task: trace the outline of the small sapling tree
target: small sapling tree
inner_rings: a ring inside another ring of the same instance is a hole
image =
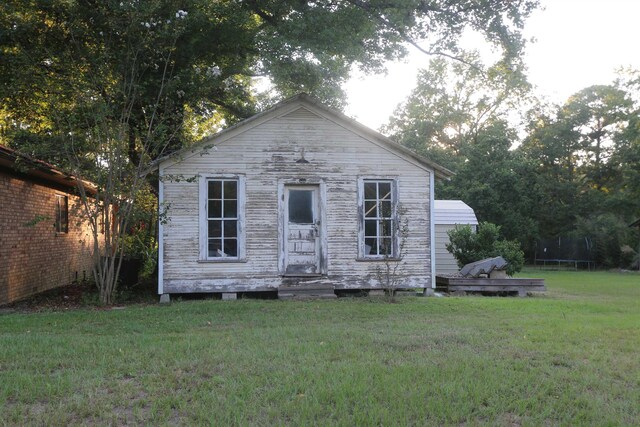
[[[402,288],[404,275],[402,273],[403,268],[406,263],[404,260],[406,253],[406,243],[409,231],[408,221],[404,215],[404,210],[401,206],[397,206],[397,215],[390,221],[381,221],[382,236],[392,236],[395,234],[398,240],[397,244],[397,248],[393,249],[393,238],[388,239],[388,247],[385,247],[382,265],[377,267],[376,272],[376,277],[389,302],[394,302],[398,289]],[[392,214],[388,213],[387,217],[391,218]]]

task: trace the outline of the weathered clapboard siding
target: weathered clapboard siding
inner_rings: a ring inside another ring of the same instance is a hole
[[[264,290],[277,288],[283,280],[279,271],[278,185],[284,183],[323,183],[326,189],[325,224],[327,275],[308,280],[318,284],[331,284],[338,288],[370,288],[380,286],[375,276],[381,262],[358,260],[358,198],[357,178],[396,177],[398,187],[398,199],[404,211],[402,220],[408,222],[409,232],[402,271],[408,287],[431,287],[430,226],[430,175],[433,171],[404,155],[377,144],[318,112],[298,105],[289,105],[286,114],[257,121],[233,132],[225,139],[215,141],[216,147],[205,152],[186,155],[178,161],[167,161],[161,168],[161,175],[188,178],[205,174],[242,175],[246,178],[245,199],[246,259],[240,262],[199,262],[198,182],[163,179],[163,198],[168,207],[169,222],[163,226],[163,293]],[[307,163],[297,163],[303,149]]]

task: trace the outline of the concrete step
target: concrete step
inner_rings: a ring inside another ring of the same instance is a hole
[[[334,287],[331,285],[309,284],[305,284],[306,285],[288,286],[290,285],[280,286],[278,290],[278,297],[281,299],[312,299],[316,298],[321,299],[329,299],[338,298],[334,292]]]
[[[334,285],[318,284],[300,284],[298,285],[283,285],[279,286],[278,291],[281,292],[319,292],[334,293]]]
[[[303,300],[324,299],[335,299],[338,297],[334,294],[303,294],[283,293],[279,293],[277,298],[284,300],[290,299],[293,300]]]

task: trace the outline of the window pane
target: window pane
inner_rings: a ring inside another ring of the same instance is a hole
[[[310,190],[289,190],[289,210],[289,222],[303,224],[310,224],[314,222],[313,213],[313,192]]]
[[[377,236],[377,220],[365,220],[365,236],[369,237],[370,236]]]
[[[391,202],[389,201],[382,201],[380,202],[379,203],[379,217],[382,218],[391,218]]]
[[[376,210],[377,203],[374,201],[366,201],[364,202],[365,212],[365,217],[370,217],[374,218],[377,217],[377,208]]]
[[[209,239],[209,248],[208,246],[209,257],[221,257],[222,255],[222,240],[220,239]]]
[[[206,206],[207,216],[207,258],[211,258],[218,259],[226,257],[237,258],[239,250],[238,233],[239,226],[238,219],[238,204],[239,184],[237,179],[223,179],[221,178],[208,180],[207,185],[207,202]]]
[[[364,195],[365,199],[377,199],[377,194],[376,190],[377,184],[376,182],[365,182],[364,185]]]
[[[224,203],[224,217],[227,218],[236,218],[237,216],[237,201],[235,200],[226,200],[225,198]]]
[[[384,221],[380,221],[380,226],[379,235],[388,237],[392,235],[392,222],[389,220],[382,220]]]
[[[387,182],[381,182],[377,185],[379,185],[379,198],[382,200],[390,200],[391,198],[391,183]]]
[[[208,182],[208,198],[211,199],[221,199],[222,197],[222,182],[218,180],[213,180]]]
[[[224,223],[224,235],[225,239],[228,238],[233,238],[237,237],[237,221],[233,220],[225,220]]]
[[[208,223],[208,237],[211,238],[218,238],[222,237],[222,221],[218,220],[209,220]]]
[[[225,238],[224,241],[224,252],[225,256],[232,257],[236,257],[237,255],[237,240],[235,239],[229,239]]]
[[[68,200],[66,196],[62,196],[64,197],[61,197],[61,231],[65,233],[69,232],[68,231]]]
[[[364,222],[363,226],[364,230],[364,256],[393,255],[393,249],[396,230],[394,229],[393,214],[393,204],[395,201],[393,197],[393,182],[390,180],[364,182],[363,186],[364,200],[362,200],[364,212],[360,220]]]
[[[64,233],[68,233],[68,205],[66,196],[56,196],[55,203],[55,228],[56,232]]]
[[[392,253],[391,240],[390,236],[389,238],[383,238],[379,239],[380,247],[379,254],[382,255],[391,255]]]
[[[208,217],[211,218],[220,218],[222,215],[222,201],[218,200],[210,200],[208,203]]]
[[[378,254],[377,249],[377,239],[375,238],[365,238],[365,243],[364,254],[367,255],[376,255]]]
[[[225,200],[230,199],[237,199],[237,181],[224,181],[224,198]]]

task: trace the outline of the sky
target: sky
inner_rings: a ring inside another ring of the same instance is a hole
[[[542,9],[535,11],[527,21],[524,31],[525,38],[535,38],[535,42],[529,43],[525,56],[529,80],[535,86],[534,90],[537,95],[557,103],[562,103],[572,94],[591,85],[612,83],[616,75],[615,70],[622,66],[629,66],[640,70],[640,0],[541,0]],[[373,129],[379,129],[388,119],[400,102],[407,98],[414,86],[418,70],[427,66],[430,58],[414,49],[405,61],[388,64],[388,75],[365,76],[361,74],[355,74],[346,85],[348,104],[345,113]],[[482,43],[479,39],[472,43]]]

